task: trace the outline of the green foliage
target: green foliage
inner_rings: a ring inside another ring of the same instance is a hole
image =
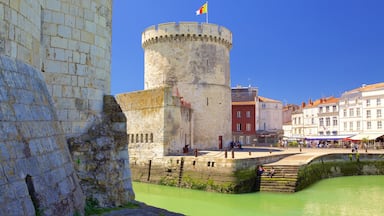
[[[298,147],[298,142],[296,141],[292,141],[288,143],[288,146],[291,147]]]
[[[103,208],[99,207],[98,201],[96,199],[92,198],[88,198],[86,199],[85,214],[86,216],[93,215],[99,215],[105,213],[106,213],[117,210],[125,209],[129,208],[130,209],[139,207],[139,205],[135,203],[127,203],[119,207],[111,208]]]

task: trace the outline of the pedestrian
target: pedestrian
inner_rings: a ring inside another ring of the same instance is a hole
[[[265,170],[262,165],[259,165],[257,169],[257,176],[261,176],[264,172]]]
[[[275,171],[274,167],[271,167],[271,168],[268,174],[271,179],[272,177],[275,173]]]

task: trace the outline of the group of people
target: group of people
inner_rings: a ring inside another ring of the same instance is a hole
[[[269,176],[271,179],[274,176],[275,172],[275,171],[274,167],[270,167],[272,168],[268,171],[266,171],[262,165],[259,165],[257,169],[257,176],[262,176],[263,174]]]
[[[230,142],[230,147],[231,149],[236,148],[242,149],[242,146],[240,142],[238,141],[235,142],[233,141]]]

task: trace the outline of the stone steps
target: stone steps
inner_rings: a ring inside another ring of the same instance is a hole
[[[272,166],[268,165],[264,166],[264,167],[266,171],[265,172],[261,177],[260,184],[260,191],[263,192],[284,192],[291,193],[296,191],[296,186],[299,167],[300,166],[290,165],[281,165],[273,166],[275,172],[272,178],[268,175],[269,170],[271,170]]]

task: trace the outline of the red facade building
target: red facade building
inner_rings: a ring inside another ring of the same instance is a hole
[[[232,131],[233,141],[237,142],[238,141],[243,145],[256,145],[256,102],[258,90],[253,87],[237,87],[232,89]]]

